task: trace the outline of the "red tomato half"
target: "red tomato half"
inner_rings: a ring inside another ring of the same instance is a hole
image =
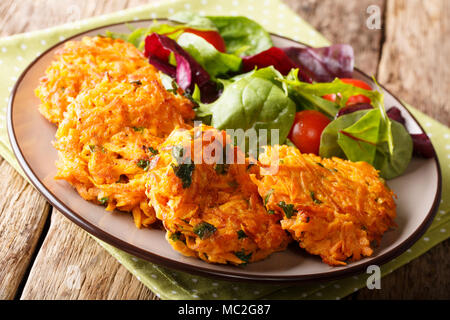
[[[330,123],[330,120],[324,115],[318,111],[312,110],[307,110],[296,113],[295,120],[288,137],[297,147],[302,153],[312,153],[318,155],[319,153],[320,141],[322,132],[326,126]]]
[[[220,34],[216,31],[210,30],[199,30],[190,28],[186,28],[184,32],[192,33],[204,39],[214,46],[217,50],[223,53],[227,52],[226,51],[226,48],[225,43],[223,39]]]
[[[340,80],[347,84],[348,84],[367,90],[372,90],[372,88],[368,84],[361,80],[355,79],[344,78]],[[367,97],[363,95],[354,95],[356,96],[351,96],[348,100],[346,104],[346,106],[352,105],[360,103],[366,103],[370,104],[371,102],[370,98]],[[336,102],[336,94],[328,94],[321,97],[332,102]]]

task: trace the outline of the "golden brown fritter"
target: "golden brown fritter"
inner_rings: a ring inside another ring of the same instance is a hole
[[[289,238],[280,225],[276,216],[267,213],[258,194],[256,186],[250,179],[248,171],[248,163],[221,164],[219,159],[224,159],[223,154],[234,151],[235,156],[241,152],[237,147],[232,147],[225,133],[209,127],[202,126],[191,130],[175,130],[159,148],[158,163],[148,174],[147,193],[151,204],[155,209],[157,218],[161,220],[167,231],[166,238],[175,249],[185,255],[197,257],[211,263],[230,263],[238,265],[263,259],[274,252],[285,249]]]
[[[384,183],[372,166],[364,162],[355,163],[337,158],[326,159],[310,154],[301,154],[296,148],[277,145],[273,147],[267,147],[265,152],[260,156],[261,174],[252,175],[252,179],[258,186],[259,193],[266,203],[266,208],[279,216],[283,229],[288,230],[301,247],[313,254],[320,255],[323,261],[331,265],[345,265],[347,260],[355,261],[372,254],[371,242],[380,240],[384,232],[394,225],[395,211],[396,206],[393,197],[393,193]],[[267,168],[273,164],[278,161],[278,171],[268,174]]]
[[[92,88],[100,82],[106,74],[112,79],[119,80],[123,80],[127,79],[128,75],[143,67],[148,66],[148,63],[141,52],[131,44],[119,39],[114,39],[103,37],[83,37],[81,41],[68,41],[64,46],[56,52],[55,59],[47,69],[45,76],[40,79],[40,84],[36,90],[36,95],[40,98],[41,102],[39,109],[46,119],[54,123],[59,124],[63,119],[63,115],[71,101],[83,90]]]
[[[106,77],[92,89],[82,91],[69,106],[57,131],[55,146],[58,151],[57,172],[56,179],[64,179],[73,185],[84,199],[107,205],[107,210],[117,209],[132,212],[137,226],[147,226],[156,221],[153,209],[148,205],[145,193],[145,174],[156,154],[159,146],[175,127],[190,127],[186,122],[190,122],[194,115],[191,101],[181,96],[168,92],[161,84],[157,70],[150,65],[130,76],[130,80],[121,82]]]

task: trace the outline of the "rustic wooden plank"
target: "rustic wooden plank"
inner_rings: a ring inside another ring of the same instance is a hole
[[[20,33],[46,28],[86,18],[117,11],[124,9],[146,4],[158,1],[156,0],[107,0],[103,1],[69,0],[42,0],[38,1],[32,0],[2,0],[0,3],[0,37]]]
[[[422,111],[445,124],[450,126],[450,106],[448,102],[448,93],[450,89],[450,68],[448,68],[448,58],[450,54],[450,44],[448,37],[450,33],[450,2],[446,0],[389,0],[387,4],[386,17],[386,40],[382,49],[382,54],[378,74],[378,79],[396,94]]]
[[[84,231],[66,218],[60,213],[54,210],[52,214],[50,228],[34,263],[20,299],[119,299],[155,299],[155,295],[141,283],[100,246]]]
[[[376,6],[382,14],[384,7],[384,0],[360,0],[356,1],[340,0],[310,0],[306,1],[286,0],[285,3],[293,10],[307,21],[333,43],[344,43],[351,44],[355,50],[356,60],[356,65],[364,71],[370,74],[375,74],[378,66],[380,47],[382,37],[382,33],[380,29],[369,29],[367,26],[367,21],[371,15],[367,11],[370,6]]]
[[[0,189],[2,193],[2,197],[0,197],[0,299],[10,299],[14,298],[31,261],[34,251],[49,212],[49,206],[43,197],[30,185],[4,160],[0,158]]]
[[[411,0],[388,0],[386,10],[386,34],[378,74],[378,79],[396,94],[431,116],[448,125],[450,121],[450,107],[447,102],[450,85],[450,70],[444,66],[450,55],[450,48],[447,37],[450,32],[448,21],[450,21],[450,3],[446,0],[433,0],[429,1]],[[417,259],[386,277],[382,281],[382,290],[375,290],[363,289],[358,294],[358,299],[448,299],[450,295],[450,282],[449,275],[450,259],[448,255],[450,240],[447,240]]]
[[[84,232],[59,214],[53,214],[52,222],[41,250],[37,256],[22,294],[23,299],[152,299],[156,297],[138,281],[123,267],[99,246]],[[5,178],[0,181],[0,190],[8,190],[12,195],[0,200],[1,213],[0,224],[1,245],[0,252],[0,298],[13,298],[29,264],[35,246],[48,213],[49,207],[40,195],[4,162],[0,167]],[[3,36],[45,28],[130,7],[145,4],[151,2],[143,0],[113,0],[100,2],[71,0],[62,2],[58,0],[35,1],[29,0],[21,1],[5,0],[0,3],[0,35]],[[82,280],[79,287],[68,288],[78,271]],[[45,215],[35,213],[42,211],[45,206]]]

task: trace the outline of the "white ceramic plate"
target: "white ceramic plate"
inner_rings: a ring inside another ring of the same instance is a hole
[[[331,267],[321,261],[318,257],[310,255],[293,244],[286,251],[273,254],[265,260],[240,267],[208,264],[200,260],[183,256],[173,250],[166,241],[162,230],[136,228],[131,215],[118,212],[108,213],[103,207],[83,200],[67,182],[53,180],[56,173],[55,162],[58,154],[52,145],[56,128],[41,116],[38,110],[39,101],[34,92],[40,78],[52,60],[56,50],[69,40],[77,40],[84,36],[94,36],[107,31],[128,32],[124,23],[105,26],[85,32],[59,43],[42,54],[32,62],[19,78],[12,92],[8,110],[8,131],[12,147],[24,171],[34,185],[48,200],[54,206],[71,220],[95,236],[112,245],[144,259],[169,267],[193,273],[227,279],[272,282],[298,282],[312,280],[337,278],[361,272],[369,265],[385,263],[408,249],[425,231],[431,222],[438,207],[441,190],[441,177],[439,164],[437,158],[427,160],[414,158],[405,174],[387,182],[398,196],[397,203],[397,229],[386,232],[381,243],[372,256],[342,267]],[[401,110],[406,119],[408,130],[413,133],[423,133],[422,128],[400,102],[400,101],[384,88],[386,107],[396,106]],[[303,46],[292,40],[272,35],[275,46]],[[371,78],[356,69],[354,77],[372,83]],[[148,26],[152,21],[132,21],[127,24],[137,27]]]

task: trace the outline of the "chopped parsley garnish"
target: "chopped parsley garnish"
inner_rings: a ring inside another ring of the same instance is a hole
[[[189,188],[192,182],[192,175],[195,168],[195,164],[191,163],[187,164],[183,164],[177,165],[173,164],[171,165],[173,169],[176,176],[181,179],[182,183],[182,186],[184,189]]]
[[[137,166],[141,168],[145,171],[147,171],[149,169],[150,161],[145,159],[140,159],[139,161],[138,159]]]
[[[167,89],[165,89],[169,92],[175,95],[179,92],[177,92],[178,90],[178,86],[175,80],[172,80],[171,85],[172,88]]]
[[[234,180],[230,181],[229,180],[228,184],[231,188],[235,189],[240,185]]]
[[[151,147],[148,148],[150,152],[154,155],[158,154],[159,153],[158,150],[155,149]]]
[[[229,168],[229,164],[216,164],[215,166],[215,170],[217,174],[223,175],[227,174]]]
[[[131,83],[129,84],[134,84],[139,86],[143,84],[142,83],[141,80],[134,80],[129,82]]]
[[[193,232],[203,240],[204,239],[211,237],[215,232],[217,230],[213,225],[206,222],[202,222],[193,227]]]
[[[109,197],[103,197],[97,200],[101,203],[99,204],[105,205],[107,204],[109,199],[107,198]]]
[[[242,251],[234,252],[235,256],[242,260],[244,265],[248,263],[250,261],[252,254],[252,252],[248,253],[250,254],[245,254],[245,253],[244,249],[240,250]]]
[[[274,191],[274,189],[270,189],[266,195],[264,199],[264,205],[267,205],[268,201],[269,201],[270,197]]]
[[[275,211],[273,210],[268,210],[267,213],[271,215],[275,214]]]
[[[176,233],[172,233],[169,237],[172,241],[176,241],[180,240],[181,234],[181,232],[174,232]]]
[[[282,209],[285,214],[287,218],[291,218],[296,212],[297,214],[297,210],[294,209],[294,205],[292,204],[287,204],[283,201],[282,201],[280,202],[279,202],[278,206]]]
[[[178,145],[172,148],[172,155],[176,160],[177,164],[173,164],[171,165],[173,169],[176,176],[181,179],[183,188],[189,188],[192,182],[192,175],[195,168],[195,164],[193,164],[189,158],[188,161],[183,161],[184,152],[184,148],[182,145]]]
[[[133,127],[133,130],[136,132],[143,132],[145,128],[146,127]]]
[[[237,231],[238,240],[239,239],[247,238],[248,237],[243,230],[241,230]]]
[[[95,145],[89,145],[89,150],[92,152],[90,153],[94,153],[95,149]]]
[[[318,162],[317,161],[317,165],[318,165],[323,168],[324,168],[326,167],[322,164]]]
[[[311,198],[315,204],[322,204],[323,202],[319,200],[315,197],[315,193],[314,191],[310,191],[310,194]]]

